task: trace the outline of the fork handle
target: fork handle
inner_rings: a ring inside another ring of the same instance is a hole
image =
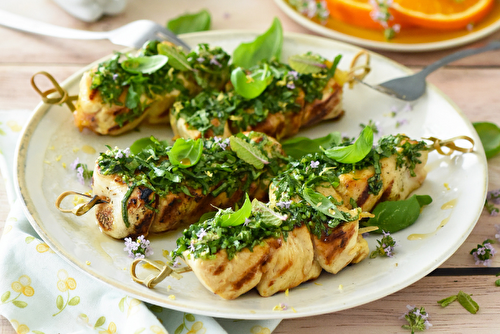
[[[63,38],[75,39],[94,40],[109,38],[107,32],[94,32],[62,27],[30,19],[2,10],[0,10],[0,25],[22,31],[44,35]]]
[[[477,48],[472,48],[459,51],[451,54],[431,64],[424,68],[418,75],[422,75],[425,78],[429,74],[439,68],[447,64],[460,59],[473,55],[492,50],[500,49],[500,41],[493,41],[483,47]]]

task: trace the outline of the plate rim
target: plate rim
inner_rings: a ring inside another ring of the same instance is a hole
[[[300,25],[314,32],[330,38],[336,39],[346,43],[351,43],[362,47],[373,48],[379,50],[405,52],[423,52],[443,50],[468,44],[483,38],[500,29],[500,18],[488,26],[484,28],[467,35],[454,38],[442,41],[435,42],[408,44],[410,43],[393,43],[374,41],[342,33],[312,21],[302,15],[296,11],[284,0],[273,0],[276,4],[287,16]]]
[[[23,128],[16,149],[14,161],[14,183],[17,196],[21,200],[24,212],[31,225],[39,235],[58,255],[75,268],[96,279],[136,298],[147,302],[180,311],[191,312],[202,315],[233,319],[282,319],[306,317],[339,311],[314,311],[295,313],[288,313],[270,312],[266,314],[240,313],[230,314],[189,308],[170,302],[166,294],[163,298],[155,297],[133,289],[124,284],[86,270],[86,266],[75,259],[65,251],[60,249],[53,243],[51,238],[42,228],[35,219],[38,215],[32,205],[25,183],[25,169],[28,149],[30,142],[30,138],[41,120],[51,106],[41,102],[35,108],[32,115]],[[424,277],[430,272],[439,266],[455,253],[472,231],[476,224],[482,211],[482,206],[475,215],[475,220],[456,245],[451,253],[432,265],[428,269],[406,281],[376,294],[369,300],[351,304],[347,309],[375,301],[405,288]],[[284,38],[300,42],[301,39],[324,41],[331,43],[338,44],[345,49],[358,50],[362,48],[350,44],[322,37],[298,33],[285,33]],[[185,37],[196,37],[214,36],[243,35],[254,36],[260,33],[256,31],[242,30],[221,30],[186,34]],[[466,116],[450,98],[433,85],[429,84],[428,88],[441,96],[464,121],[471,131],[477,135],[471,123]],[[60,84],[65,88],[79,78],[85,71],[106,59],[110,58],[112,53],[78,70]],[[485,177],[483,185],[484,200],[486,196],[488,180],[486,157],[481,143],[477,142],[475,148],[480,157]],[[369,51],[371,56],[377,57],[406,72],[411,73],[412,71],[403,65],[373,51]]]

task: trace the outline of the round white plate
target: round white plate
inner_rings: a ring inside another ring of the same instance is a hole
[[[471,32],[465,35],[435,42],[411,43],[399,43],[395,40],[388,42],[375,41],[350,35],[324,26],[311,20],[298,12],[288,4],[286,0],[274,0],[280,9],[289,17],[299,24],[312,31],[327,37],[333,38],[342,41],[355,44],[360,46],[382,50],[406,52],[417,52],[439,50],[451,48],[467,44],[487,36],[491,34],[500,28],[500,20],[497,20],[479,29],[477,27]]]
[[[372,301],[402,289],[423,277],[450,257],[463,242],[474,227],[484,204],[487,180],[486,159],[478,137],[471,124],[457,107],[432,85],[411,111],[404,111],[406,105],[358,84],[352,90],[345,88],[345,115],[340,121],[326,122],[303,131],[299,134],[316,138],[336,130],[356,137],[361,129],[359,124],[371,120],[379,122],[381,131],[385,134],[403,132],[414,138],[433,136],[447,138],[466,134],[476,141],[476,152],[469,154],[454,154],[450,157],[439,156],[436,152],[429,153],[428,178],[417,193],[431,195],[434,201],[423,212],[419,219],[413,226],[394,235],[399,245],[393,258],[367,259],[358,264],[346,268],[336,275],[324,273],[316,281],[303,284],[291,290],[288,297],[282,292],[268,298],[261,298],[254,290],[232,301],[226,301],[206,290],[198,281],[193,273],[186,273],[181,280],[168,278],[152,290],[132,281],[128,273],[131,260],[123,250],[124,244],[101,233],[95,223],[93,212],[81,217],[60,213],[54,206],[55,198],[65,190],[88,191],[90,187],[79,184],[73,171],[68,167],[76,158],[92,167],[99,153],[89,152],[89,145],[98,151],[106,150],[105,145],[127,147],[135,140],[152,134],[161,139],[172,139],[172,131],[166,126],[141,126],[139,132],[134,131],[118,137],[99,136],[88,131],[80,132],[74,127],[71,114],[65,106],[38,105],[24,131],[18,147],[16,165],[18,193],[24,202],[27,216],[35,229],[49,246],[74,266],[101,281],[139,299],[165,307],[200,314],[228,318],[254,319],[291,318],[315,315],[342,310]],[[319,37],[288,33],[284,40],[283,59],[312,50],[332,60],[340,52],[343,56],[339,66],[346,69],[359,48]],[[221,47],[230,52],[243,41],[255,39],[256,33],[236,31],[215,31],[186,35],[185,40],[192,46],[202,42]],[[372,53],[372,71],[366,80],[375,83],[407,74],[409,70],[388,59]],[[180,230],[150,237],[154,251],[153,260],[164,260],[161,250],[173,250]],[[79,81],[83,72],[96,64],[92,64],[69,77],[63,85],[72,94],[77,94]],[[441,222],[449,217],[449,222],[442,229],[422,240],[406,240],[409,234],[434,232]],[[295,310],[271,311],[278,303],[286,303]],[[442,210],[442,205],[456,199],[456,206],[452,209]],[[369,236],[368,240],[371,250],[376,246],[376,236]],[[403,118],[409,122],[396,129],[395,123]],[[391,107],[400,110],[395,118],[390,117]],[[175,300],[169,299],[169,295],[175,295]]]

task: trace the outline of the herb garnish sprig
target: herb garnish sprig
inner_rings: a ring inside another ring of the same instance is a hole
[[[398,245],[389,232],[382,231],[383,235],[382,239],[378,240],[377,241],[378,245],[375,250],[371,252],[370,257],[370,258],[374,258],[378,256],[382,256],[391,257],[391,259],[394,255],[394,248]]]
[[[408,305],[407,306],[408,310],[401,318],[407,319],[408,325],[402,325],[402,328],[410,330],[412,334],[416,331],[423,331],[430,328],[432,325],[428,320],[429,314],[426,312],[424,307],[420,307],[420,308]]]
[[[471,250],[470,253],[474,258],[476,266],[477,265],[491,266],[491,262],[492,262],[491,258],[496,254],[496,250],[492,247],[493,240],[488,239],[482,242],[482,244],[478,244],[477,247]]]

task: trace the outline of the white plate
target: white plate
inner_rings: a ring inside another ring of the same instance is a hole
[[[392,107],[403,109],[404,105],[358,84],[353,90],[345,89],[345,116],[338,122],[327,122],[305,130],[299,134],[315,137],[337,130],[355,137],[360,131],[359,124],[370,120],[379,121],[384,134],[403,132],[414,138],[429,136],[448,138],[460,135],[468,135],[476,141],[475,153],[445,157],[432,152],[429,157],[429,176],[417,193],[431,195],[434,201],[423,213],[415,225],[394,235],[399,245],[394,258],[367,259],[359,264],[348,267],[335,276],[324,272],[316,281],[303,284],[291,290],[288,297],[282,293],[263,299],[254,290],[232,301],[225,301],[205,289],[191,272],[178,281],[170,277],[152,290],[131,281],[128,270],[131,260],[123,250],[123,242],[112,239],[100,233],[95,223],[93,213],[80,217],[60,213],[54,206],[55,198],[65,190],[88,191],[88,187],[80,185],[69,165],[77,157],[91,167],[99,153],[90,154],[82,151],[83,145],[90,145],[98,151],[106,150],[104,145],[127,147],[135,140],[152,134],[162,139],[171,139],[173,133],[168,128],[142,126],[139,131],[116,137],[99,136],[87,131],[81,133],[72,125],[72,116],[66,107],[39,104],[23,132],[17,153],[16,167],[19,196],[24,200],[27,216],[37,232],[54,250],[74,266],[95,278],[142,300],[169,308],[217,317],[249,319],[291,318],[315,315],[342,310],[372,301],[402,289],[423,277],[450,257],[463,242],[474,227],[484,204],[487,180],[486,159],[478,137],[470,123],[454,104],[435,88],[431,86],[412,111],[401,111],[397,118],[388,117]],[[346,68],[359,48],[319,37],[295,34],[286,34],[282,58],[312,50],[330,59],[339,53],[344,54],[339,68]],[[238,31],[216,31],[186,35],[185,40],[192,45],[203,42],[220,46],[230,53],[240,42],[252,40],[256,34]],[[372,71],[367,78],[368,82],[374,83],[407,74],[409,70],[380,55],[372,54]],[[180,231],[154,236],[150,239],[155,250],[152,260],[162,260],[162,249],[172,250]],[[82,73],[94,65],[89,65],[66,80],[63,85],[72,94],[78,93],[78,84]],[[433,232],[446,217],[450,217],[449,223],[436,233],[423,240],[408,241],[409,234]],[[284,302],[297,311],[272,312],[273,306]],[[441,205],[456,199],[457,203],[453,209],[443,210]],[[403,117],[410,122],[396,129],[395,121]],[[371,235],[368,239],[372,251],[377,239]],[[167,298],[173,293],[175,300]]]
[[[397,41],[397,37],[390,42],[376,41],[347,34],[324,26],[311,20],[298,12],[288,4],[286,0],[274,0],[280,9],[289,17],[299,24],[312,31],[325,36],[346,42],[351,43],[365,47],[391,51],[410,52],[418,52],[447,49],[467,44],[487,36],[491,34],[500,28],[500,18],[488,24],[481,23],[480,25],[475,27],[473,31],[464,35],[434,42],[410,43],[401,43]],[[444,34],[450,35],[454,32],[444,32]]]

